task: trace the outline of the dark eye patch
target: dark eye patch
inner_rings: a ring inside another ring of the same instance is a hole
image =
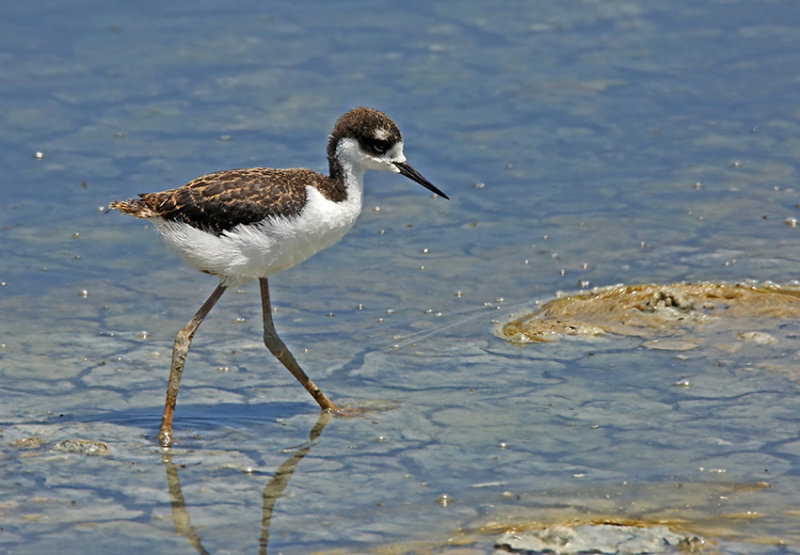
[[[364,139],[364,143],[368,150],[376,154],[381,155],[388,151],[391,148],[392,144],[390,141],[381,139],[374,138]]]

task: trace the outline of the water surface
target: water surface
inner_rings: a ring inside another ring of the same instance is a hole
[[[0,36],[0,158],[4,171],[0,257],[0,355],[2,487],[0,545],[8,552],[253,552],[368,551],[390,546],[441,548],[457,537],[479,552],[490,551],[495,537],[486,523],[546,519],[557,506],[588,514],[674,513],[717,531],[722,552],[797,551],[798,471],[797,323],[781,322],[776,346],[745,345],[734,353],[710,347],[686,353],[647,350],[632,338],[558,342],[519,349],[495,337],[492,324],[563,291],[608,284],[697,280],[793,283],[799,259],[796,155],[800,145],[795,67],[800,66],[800,8],[788,1],[514,3],[439,2],[266,5],[257,2],[119,5],[85,1],[5,7]],[[316,405],[261,345],[258,288],[251,283],[225,296],[200,329],[189,357],[177,409],[175,449],[165,454],[156,444],[172,339],[216,284],[183,264],[143,222],[104,211],[108,201],[172,187],[209,171],[255,165],[325,169],[324,142],[337,115],[362,103],[386,111],[401,125],[410,161],[453,199],[443,202],[397,176],[368,174],[364,215],[343,242],[270,281],[277,328],[308,372],[335,401],[376,408],[366,416],[319,422]],[[86,454],[64,440],[104,442],[108,454]],[[680,495],[678,484],[692,484],[694,494]]]

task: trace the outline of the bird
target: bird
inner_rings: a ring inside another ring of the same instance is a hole
[[[402,135],[396,123],[382,111],[362,106],[348,111],[337,119],[327,142],[328,176],[305,168],[277,169],[259,167],[219,171],[198,177],[180,187],[153,193],[139,193],[138,198],[110,202],[109,209],[150,221],[166,243],[194,268],[219,279],[218,285],[185,326],[177,333],[174,342],[164,410],[158,438],[162,448],[173,445],[173,419],[184,366],[196,330],[227,289],[255,280],[259,280],[265,346],[311,395],[323,411],[335,413],[340,410],[306,374],[275,330],[267,278],[294,266],[320,251],[337,243],[353,226],[362,210],[365,172],[371,170],[399,173],[444,199],[450,198],[418,172],[406,159]]]

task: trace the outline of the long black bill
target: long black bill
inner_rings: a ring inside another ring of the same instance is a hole
[[[440,196],[441,197],[449,200],[448,196],[431,183],[414,168],[406,162],[394,162],[394,164],[402,175],[420,184],[427,189]]]

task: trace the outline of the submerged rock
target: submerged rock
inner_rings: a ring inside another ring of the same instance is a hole
[[[46,442],[43,438],[36,436],[29,437],[20,439],[13,441],[12,445],[24,449],[36,449],[40,447],[46,443]]]
[[[501,336],[514,343],[550,341],[564,335],[590,337],[609,333],[650,338],[712,323],[724,325],[739,332],[738,340],[767,344],[775,341],[767,333],[748,330],[747,326],[756,324],[756,320],[800,317],[800,290],[770,286],[733,285],[718,283],[676,283],[672,284],[654,284],[620,285],[593,289],[589,292],[557,298],[545,304],[535,312],[516,319],[504,325],[500,331]],[[673,345],[651,341],[651,348],[672,348],[683,350],[694,348],[700,343],[689,342]]]
[[[94,441],[79,439],[68,439],[57,442],[52,449],[55,451],[61,451],[86,455],[105,455],[109,453],[109,447],[105,442],[99,441]]]
[[[618,554],[623,555],[695,552],[706,543],[696,536],[676,533],[664,526],[641,527],[605,524],[558,525],[538,530],[529,530],[518,533],[507,532],[495,543],[496,553],[508,553],[575,555],[587,553],[598,554]]]

